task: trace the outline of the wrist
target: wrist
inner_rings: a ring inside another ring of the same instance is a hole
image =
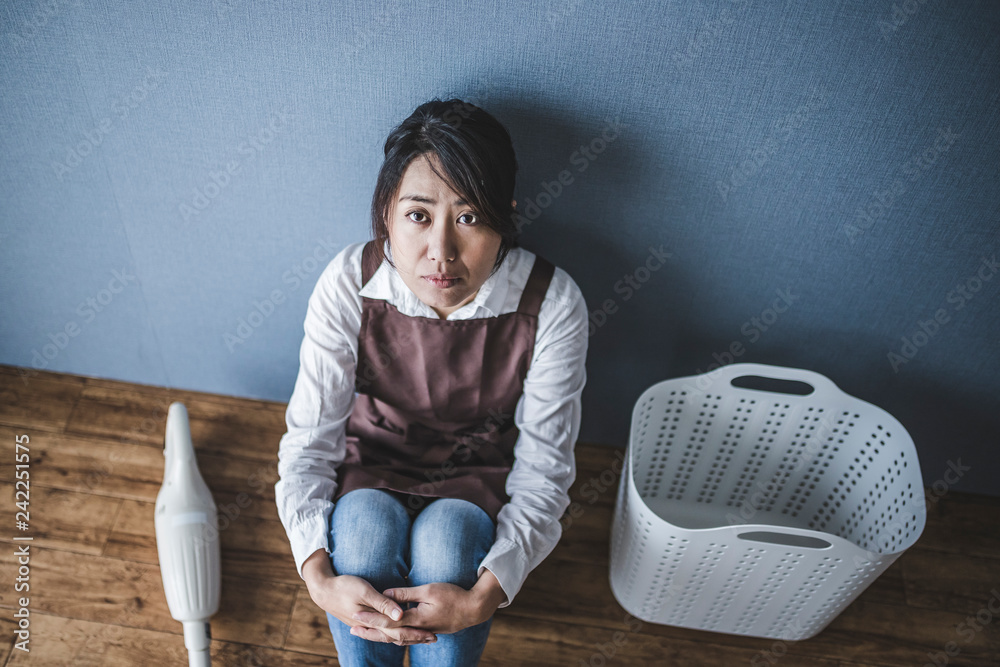
[[[471,590],[477,609],[480,622],[483,622],[491,617],[498,607],[508,599],[496,576],[486,568]]]
[[[310,591],[318,584],[335,577],[329,557],[324,549],[319,549],[312,554],[303,562],[302,569],[302,577]]]

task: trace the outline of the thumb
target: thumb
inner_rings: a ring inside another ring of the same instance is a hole
[[[368,591],[363,601],[372,608],[396,621],[400,619],[402,615],[402,610],[400,606],[390,598],[380,594],[373,588]]]
[[[417,586],[413,587],[406,587],[387,589],[384,593],[386,596],[398,602],[419,602],[423,600],[422,592],[425,586]]]

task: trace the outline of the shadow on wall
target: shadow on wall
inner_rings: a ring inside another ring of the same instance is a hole
[[[690,297],[703,277],[676,242],[676,212],[665,208],[659,220],[633,220],[626,218],[639,200],[661,190],[664,181],[683,188],[686,180],[663,173],[662,163],[650,168],[652,157],[644,152],[645,144],[613,110],[587,117],[557,101],[523,102],[547,98],[528,90],[517,96],[492,90],[488,96],[454,94],[482,106],[503,122],[513,136],[519,164],[516,198],[523,220],[521,245],[543,255],[568,272],[585,293],[591,324],[587,387],[582,398],[585,440],[623,446],[627,443],[632,409],[641,392],[660,380],[700,373],[733,362],[752,362],[808,369],[827,376],[846,392],[888,411],[904,425],[916,443],[926,484],[930,485],[950,469],[949,462],[974,467],[966,473],[977,478],[1000,464],[1000,452],[989,461],[976,461],[966,452],[980,452],[983,434],[997,441],[996,429],[976,406],[977,397],[971,388],[966,402],[911,365],[895,374],[886,361],[886,340],[873,332],[816,329],[794,294],[772,294],[750,309],[747,321],[735,330],[720,331]],[[701,193],[671,192],[668,201],[696,201]],[[595,191],[600,193],[597,204],[584,207]]]
[[[664,378],[672,367],[679,314],[685,312],[685,289],[664,289],[664,285],[683,285],[697,276],[681,276],[667,211],[663,220],[642,220],[643,234],[623,218],[636,202],[659,188],[663,173],[653,183],[642,139],[632,132],[624,116],[611,109],[598,118],[582,120],[579,108],[525,104],[520,98],[508,97],[490,101],[471,99],[502,121],[513,136],[519,164],[516,197],[523,222],[520,245],[540,254],[568,272],[583,291],[590,315],[587,387],[583,396],[583,410],[591,440],[618,444],[626,436],[632,403],[650,383]],[[598,394],[620,396],[619,405],[600,405],[591,397]],[[599,208],[582,206],[597,189],[601,194]],[[642,242],[631,241],[621,232],[629,225]],[[643,292],[643,287],[656,284],[656,289]],[[543,97],[524,94],[524,100]]]
[[[984,480],[991,478],[1000,467],[1000,434],[994,416],[977,409],[983,398],[971,387],[959,393],[929,374],[922,374],[915,368],[904,379],[902,372],[879,382],[870,390],[872,396],[863,398],[882,407],[899,419],[914,440],[919,454],[925,485],[930,486],[950,478],[955,481],[955,477]],[[858,388],[869,382],[871,378],[856,378]],[[880,362],[886,363],[883,354]]]

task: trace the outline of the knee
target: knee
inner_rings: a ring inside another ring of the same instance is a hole
[[[364,579],[370,582],[381,581],[401,573],[401,569],[397,565],[396,559],[389,553],[373,553],[354,544],[346,545],[342,543],[333,549],[330,556],[332,569],[336,575],[353,575]]]
[[[331,516],[329,537],[331,550],[331,563],[336,574],[349,574],[370,580],[390,577],[404,569],[402,565],[408,539],[409,519],[404,508],[388,494],[374,489],[360,489],[347,494],[338,501]]]
[[[415,585],[436,582],[452,583],[467,589],[474,585],[478,577],[479,566],[494,542],[495,528],[491,518],[480,508],[469,502],[453,499],[439,499],[427,507],[414,522],[411,537],[411,552],[412,566],[410,577]]]
[[[482,559],[470,558],[470,554],[438,549],[432,553],[424,552],[414,552],[412,556],[413,562],[408,576],[414,586],[432,583],[448,583],[456,585],[468,590],[474,586],[478,578],[478,566]]]

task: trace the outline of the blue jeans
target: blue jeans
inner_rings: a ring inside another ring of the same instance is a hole
[[[430,500],[414,518],[400,499],[392,493],[377,489],[358,489],[345,494],[336,503],[330,521],[331,562],[335,575],[348,574],[364,578],[380,593],[389,588],[415,586],[437,582],[452,583],[468,590],[476,583],[478,567],[495,541],[495,525],[487,513],[474,504],[463,500],[442,498]],[[492,619],[452,634],[438,634],[436,643],[406,646],[370,641],[350,634],[350,626],[327,613],[340,664],[345,667],[378,666],[402,666],[405,652],[410,649],[410,667],[463,667],[477,665],[487,639]]]

